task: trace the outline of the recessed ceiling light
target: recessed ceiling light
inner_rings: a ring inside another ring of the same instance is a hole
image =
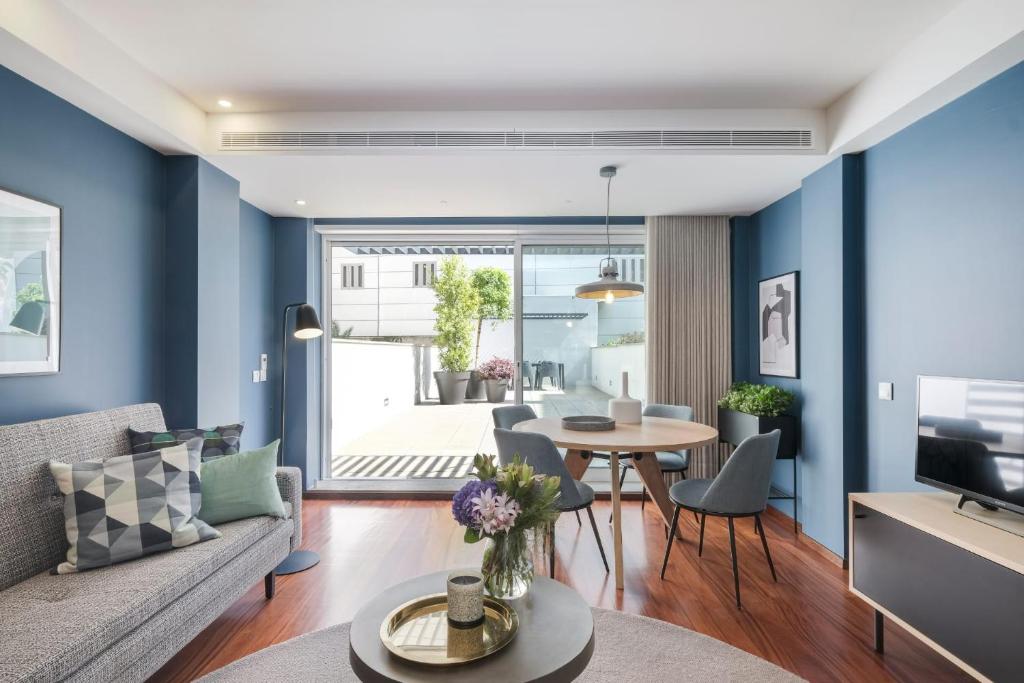
[[[226,99],[219,99],[217,102],[218,105],[223,108],[231,108],[233,105],[231,101]]]
[[[441,205],[446,206],[448,205],[448,201],[446,200],[441,200],[440,203]]]
[[[295,199],[295,204],[299,206],[305,206],[306,204],[306,200],[302,199]]]

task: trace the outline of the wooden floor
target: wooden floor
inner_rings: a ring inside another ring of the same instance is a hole
[[[970,680],[950,664],[894,625],[888,625],[885,656],[875,654],[871,646],[872,611],[846,590],[847,574],[810,542],[794,537],[790,519],[775,514],[764,519],[780,582],[773,584],[752,522],[738,521],[738,543],[744,609],[734,608],[727,533],[724,521],[709,518],[703,559],[696,556],[696,523],[684,514],[686,542],[675,546],[664,582],[658,576],[664,545],[663,529],[650,506],[642,516],[639,503],[624,503],[625,591],[616,594],[613,578],[604,572],[589,525],[580,530],[573,515],[563,515],[557,526],[557,578],[575,587],[591,605],[651,616],[707,634],[771,661],[811,681],[957,681]],[[448,503],[425,501],[352,501],[312,500],[304,503],[305,546],[321,553],[323,562],[307,572],[278,578],[277,597],[266,602],[261,581],[154,676],[153,681],[188,681],[259,649],[317,629],[350,620],[365,600],[388,586],[423,573],[479,563],[483,547],[463,544],[461,531],[450,518]],[[594,512],[603,523],[608,517],[609,503],[597,502]],[[606,547],[611,547],[610,526],[600,526]]]

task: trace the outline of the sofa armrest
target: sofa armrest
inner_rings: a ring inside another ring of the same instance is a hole
[[[300,545],[302,538],[302,496],[303,490],[301,469],[294,467],[278,467],[276,471],[276,477],[282,500],[291,505],[294,528],[290,546],[291,550],[295,550]]]

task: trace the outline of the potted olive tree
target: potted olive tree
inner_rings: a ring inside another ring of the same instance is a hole
[[[738,382],[718,401],[718,427],[721,440],[737,446],[750,435],[767,433],[779,428],[781,435],[778,458],[793,458],[799,446],[799,423],[797,417],[784,413],[793,406],[795,398],[793,393],[772,385]]]
[[[506,392],[514,374],[514,366],[512,360],[495,357],[480,366],[479,371],[484,384],[487,401],[491,403],[501,403],[505,401]]]
[[[439,348],[440,370],[433,373],[438,389],[440,402],[447,405],[461,403],[465,400],[472,343],[473,319],[478,308],[479,297],[472,284],[470,274],[462,259],[457,256],[451,256],[442,260],[432,286],[437,299],[434,311],[436,315],[435,328],[435,343]]]
[[[496,267],[482,267],[472,273],[472,284],[479,298],[476,314],[476,333],[472,369],[467,387],[467,398],[480,399],[484,397],[484,386],[479,364],[480,345],[484,321],[489,320],[493,329],[499,322],[510,319],[512,315],[512,293],[510,276],[506,271]]]

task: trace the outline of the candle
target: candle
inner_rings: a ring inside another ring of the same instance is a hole
[[[451,624],[456,627],[470,628],[482,624],[484,619],[483,606],[483,597],[484,581],[481,573],[470,570],[458,570],[449,575],[447,583],[448,605],[448,619]]]

